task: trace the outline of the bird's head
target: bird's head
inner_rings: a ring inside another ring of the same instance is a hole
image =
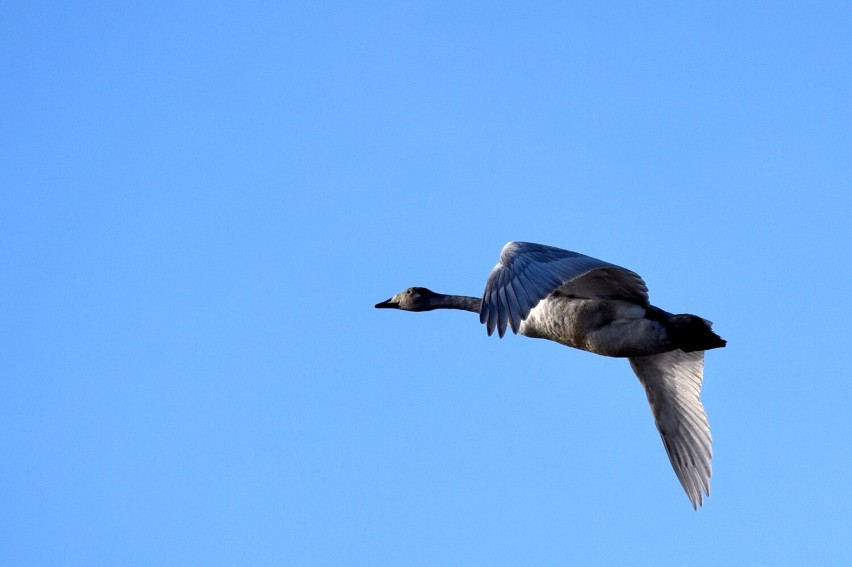
[[[436,308],[435,301],[440,295],[424,287],[411,287],[395,295],[389,299],[375,305],[376,308],[390,308],[416,312],[432,310]]]

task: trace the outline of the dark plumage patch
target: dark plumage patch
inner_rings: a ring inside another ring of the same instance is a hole
[[[709,324],[703,319],[694,315],[683,314],[670,316],[664,323],[670,338],[677,347],[685,352],[703,351],[726,346],[726,341],[713,332]]]

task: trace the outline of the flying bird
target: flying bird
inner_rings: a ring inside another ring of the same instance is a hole
[[[712,440],[706,413],[699,397],[703,379],[704,351],[724,347],[726,342],[711,330],[711,322],[692,314],[672,314],[650,304],[646,284],[638,274],[622,267],[578,253],[540,244],[510,241],[501,251],[500,260],[488,277],[482,298],[440,294],[423,287],[409,288],[374,306],[415,312],[439,309],[458,309],[477,313],[489,336],[496,330],[501,339],[509,328],[516,334],[551,340],[567,346],[606,356],[626,358],[645,389],[655,422],[674,470],[694,508],[703,504],[703,495],[710,495]]]

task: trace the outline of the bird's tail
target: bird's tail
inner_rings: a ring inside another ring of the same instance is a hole
[[[726,341],[711,330],[711,322],[697,316],[688,314],[671,315],[665,323],[670,340],[681,350],[687,352],[703,351],[726,346]]]

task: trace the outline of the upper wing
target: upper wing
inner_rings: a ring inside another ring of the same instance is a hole
[[[704,351],[685,353],[679,349],[666,353],[642,357],[628,358],[631,366],[645,388],[654,418],[672,465],[694,508],[702,504],[702,490],[708,497],[710,493],[709,481],[711,476],[712,440],[705,410],[699,399],[703,375]]]
[[[635,272],[582,254],[544,245],[521,242],[509,242],[502,250],[500,260],[489,276],[483,296],[483,302],[480,312],[480,322],[486,324],[489,336],[497,328],[500,337],[504,336],[507,326],[517,333],[521,323],[537,303],[557,290],[567,296],[603,299],[626,299],[642,305],[648,305],[648,292],[644,282]]]

